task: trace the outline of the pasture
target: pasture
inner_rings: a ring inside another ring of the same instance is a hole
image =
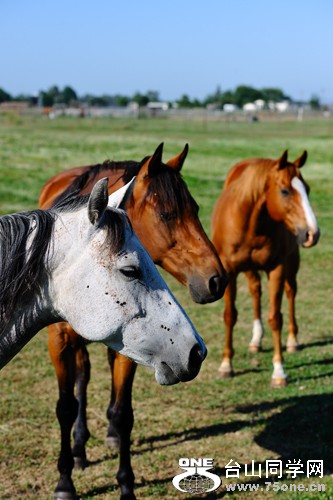
[[[136,479],[137,498],[190,498],[174,489],[171,479],[182,471],[177,462],[182,457],[213,457],[216,473],[222,477],[223,485],[208,498],[221,498],[227,493],[223,484],[237,480],[226,480],[226,466],[231,459],[241,466],[239,482],[257,484],[264,490],[273,477],[244,477],[245,464],[261,464],[264,472],[266,460],[280,459],[285,467],[288,461],[303,463],[305,471],[307,460],[323,460],[324,474],[322,479],[300,474],[294,480],[284,472],[283,478],[275,480],[285,484],[325,484],[326,493],[303,492],[302,498],[333,498],[333,492],[333,328],[332,324],[333,270],[333,120],[293,122],[246,123],[166,120],[162,119],[95,119],[28,117],[0,114],[0,214],[36,208],[41,187],[49,177],[65,168],[100,163],[106,160],[138,160],[153,152],[160,142],[164,142],[164,162],[181,151],[186,142],[190,148],[182,173],[200,208],[200,216],[206,230],[210,236],[210,217],[227,171],[236,161],[255,156],[277,158],[288,147],[290,159],[296,159],[306,148],[310,157],[301,171],[311,187],[310,199],[321,229],[321,239],[315,248],[301,251],[301,267],[298,277],[297,316],[302,350],[284,356],[290,385],[282,389],[270,388],[272,341],[267,322],[267,295],[263,279],[263,317],[266,331],[263,353],[249,354],[247,350],[252,328],[252,306],[245,280],[240,275],[237,302],[239,316],[235,331],[235,378],[219,379],[217,371],[220,363],[223,343],[222,301],[202,306],[193,303],[188,293],[174,279],[163,273],[170,287],[189,315],[207,345],[208,356],[198,377],[190,383],[162,388],[155,383],[152,371],[139,367],[134,381],[133,400],[135,423],[132,435],[132,463]],[[41,331],[0,374],[0,499],[51,499],[58,476],[56,463],[59,449],[59,429],[54,409],[58,397],[56,380],[48,354],[46,331]],[[105,347],[96,344],[89,347],[92,366],[92,373],[88,396],[88,414],[91,437],[88,443],[89,468],[73,474],[79,498],[117,499],[119,494],[115,476],[118,466],[118,456],[104,445],[107,426],[105,414],[109,397],[110,378]],[[276,498],[273,491],[246,492],[246,498]],[[280,493],[281,498],[299,498],[297,493]],[[282,310],[287,324],[286,300]]]

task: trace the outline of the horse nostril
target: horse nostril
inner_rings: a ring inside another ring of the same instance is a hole
[[[198,344],[191,349],[189,360],[189,365],[194,368],[196,367],[200,367],[201,364],[204,360],[206,358],[207,352],[206,348],[201,346]]]
[[[221,298],[223,296],[227,283],[227,278],[220,276],[217,275],[212,277],[209,280],[209,289],[212,295],[217,298]]]

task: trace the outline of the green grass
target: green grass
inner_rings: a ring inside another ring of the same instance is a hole
[[[51,121],[44,117],[21,117],[0,114],[0,214],[37,207],[39,191],[49,177],[65,168],[101,162],[108,158],[114,160],[139,159],[153,152],[160,141],[165,143],[164,159],[172,158],[188,141],[190,151],[183,170],[184,177],[200,206],[200,215],[206,229],[210,234],[210,216],[228,169],[237,161],[252,156],[277,157],[287,148],[293,160],[306,148],[310,156],[302,172],[311,186],[311,200],[321,228],[321,240],[315,248],[301,252],[302,257],[297,304],[297,315],[303,349],[295,354],[286,354],[285,361],[290,383],[285,389],[275,390],[270,387],[272,342],[267,323],[263,352],[257,355],[249,355],[246,348],[250,338],[252,318],[251,302],[244,278],[240,277],[237,303],[239,318],[235,331],[235,378],[221,381],[217,374],[223,342],[222,301],[204,306],[194,304],[185,290],[169,276],[163,275],[205,340],[209,354],[198,377],[190,383],[169,387],[158,387],[151,371],[139,367],[134,385],[135,426],[133,432],[132,458],[138,498],[187,498],[174,489],[171,482],[173,476],[181,472],[177,464],[180,457],[213,457],[217,472],[225,479],[225,466],[231,458],[243,467],[252,460],[263,465],[268,459],[299,460],[324,459],[324,478],[319,481],[302,476],[290,481],[285,477],[280,481],[302,483],[319,482],[326,485],[326,494],[303,493],[302,498],[333,498],[332,424],[333,334],[331,307],[333,286],[333,121],[229,123],[203,121],[94,119],[63,118]],[[46,332],[42,330],[0,374],[0,499],[50,499],[58,477],[56,463],[59,447],[59,432],[55,414],[57,383],[48,357]],[[118,457],[104,445],[110,379],[104,346],[93,345],[89,348],[92,364],[92,378],[89,388],[89,427],[92,435],[88,445],[88,458],[92,465],[83,472],[73,474],[79,498],[114,499],[119,495],[115,477],[118,465]],[[276,492],[246,493],[246,498],[275,498]],[[222,498],[225,488],[220,488],[211,498]],[[240,482],[259,482],[242,474]],[[296,494],[280,493],[279,498],[296,498]],[[262,299],[267,312],[267,291]],[[287,323],[286,303],[283,312]],[[263,487],[266,479],[259,480]]]

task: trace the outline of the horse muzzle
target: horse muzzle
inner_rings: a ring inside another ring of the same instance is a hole
[[[189,281],[188,285],[190,294],[193,301],[200,304],[204,304],[213,302],[223,297],[226,287],[228,283],[228,277],[226,272],[219,274],[214,274],[207,280],[199,276],[193,276]]]
[[[187,366],[184,367],[162,361],[155,365],[155,380],[161,385],[174,385],[180,382],[186,382],[194,379],[199,373],[202,363],[207,355],[207,350],[204,344],[197,344],[192,348],[190,352]]]
[[[296,234],[298,244],[305,248],[309,248],[315,246],[317,243],[320,237],[320,232],[319,228],[315,230],[307,230],[301,229],[297,231],[297,236]]]

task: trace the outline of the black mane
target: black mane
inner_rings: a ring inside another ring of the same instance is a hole
[[[50,211],[37,210],[18,214],[7,215],[0,218],[0,334],[5,328],[12,315],[19,298],[23,298],[32,293],[39,293],[39,278],[46,269],[47,255],[54,225],[55,217]],[[30,243],[29,251],[26,250],[28,239]]]
[[[121,178],[124,182],[124,184],[128,183],[139,171],[141,167],[147,158],[146,158],[140,162],[131,161],[115,162],[108,160],[101,164],[92,165],[83,173],[79,176],[75,178],[73,182],[57,197],[53,205],[54,207],[70,196],[79,194],[88,183],[93,183],[100,173],[103,172],[107,176],[107,172],[114,172],[120,169],[121,173],[114,183],[115,185]]]
[[[198,206],[189,191],[180,173],[172,167],[162,163],[157,174],[151,177],[148,186],[144,201],[156,193],[157,195],[157,209],[166,224],[170,225],[175,220],[179,218],[188,210],[197,214],[198,210]],[[118,162],[106,161],[103,163],[90,166],[84,173],[74,179],[74,180],[58,197],[55,201],[54,208],[60,205],[70,197],[79,195],[88,183],[92,183],[104,172],[106,177],[110,172],[120,171],[119,176],[114,182],[115,185],[121,178],[126,185],[133,177],[137,175],[143,165],[150,157],[146,157],[141,162],[129,161]]]

